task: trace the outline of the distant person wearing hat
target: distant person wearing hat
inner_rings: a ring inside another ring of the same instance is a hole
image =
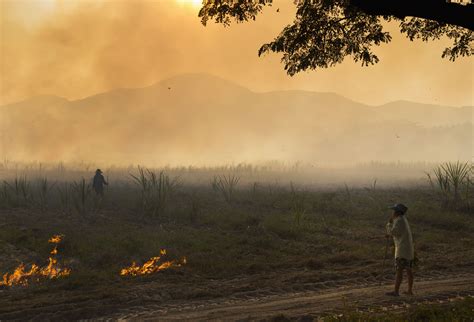
[[[414,247],[412,233],[407,219],[405,215],[408,209],[404,204],[397,204],[388,208],[394,211],[386,227],[386,238],[393,237],[395,248],[395,260],[396,274],[394,291],[386,293],[386,295],[393,296],[399,296],[399,291],[403,278],[403,271],[406,270],[408,279],[408,290],[404,293],[408,295],[413,295],[413,273],[412,269],[414,264]]]
[[[102,173],[101,169],[97,169],[95,173],[95,175],[93,179],[93,188],[97,195],[101,197],[103,197],[103,184],[108,185]]]

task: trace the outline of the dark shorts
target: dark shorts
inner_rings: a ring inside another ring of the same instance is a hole
[[[395,261],[395,266],[397,270],[400,269],[411,269],[414,265],[414,260],[408,260],[404,258],[396,258]]]

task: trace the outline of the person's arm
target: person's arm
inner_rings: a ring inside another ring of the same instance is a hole
[[[105,185],[109,185],[108,184],[106,181],[104,176],[102,174],[102,180]]]
[[[386,226],[385,227],[386,233],[386,237],[390,237],[391,236],[392,222],[387,222]]]
[[[399,219],[395,219],[392,224],[389,222],[386,227],[387,227],[387,234],[388,234],[395,237],[400,237],[402,233],[401,220]]]

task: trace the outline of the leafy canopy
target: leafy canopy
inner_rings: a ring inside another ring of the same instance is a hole
[[[453,61],[462,56],[469,56],[474,54],[474,34],[461,20],[458,25],[417,17],[406,17],[400,13],[400,8],[393,9],[393,14],[386,14],[391,12],[390,8],[365,7],[353,4],[364,0],[293,0],[297,8],[296,16],[292,24],[286,26],[274,40],[261,46],[259,50],[259,56],[269,52],[281,53],[285,69],[290,76],[309,69],[325,68],[330,67],[342,62],[346,56],[352,57],[354,61],[359,62],[364,66],[375,64],[380,60],[373,52],[373,47],[391,41],[391,36],[384,28],[384,21],[398,20],[401,33],[405,34],[410,40],[419,39],[426,41],[447,37],[453,40],[452,46],[444,50],[442,57]],[[272,0],[251,1],[247,0],[205,0],[199,14],[204,26],[211,20],[229,27],[232,21],[239,22],[244,22],[255,19],[265,6],[271,6]],[[462,6],[455,4],[445,4],[457,10],[462,10]],[[473,6],[467,5],[465,10],[472,10]],[[451,21],[447,16],[446,21]],[[386,1],[377,0],[382,3]],[[373,11],[382,13],[377,14]]]

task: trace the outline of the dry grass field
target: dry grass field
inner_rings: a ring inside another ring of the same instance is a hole
[[[341,170],[309,171],[295,167],[270,168],[246,166],[149,170],[135,167],[105,169],[105,175],[109,182],[103,199],[96,197],[89,184],[95,167],[46,166],[3,165],[0,204],[0,269],[5,281],[22,262],[27,272],[36,263],[40,268],[48,266],[48,258],[55,258],[57,267],[70,270],[65,276],[23,277],[21,285],[0,286],[0,319],[39,319],[140,318],[161,319],[226,319],[308,320],[322,318],[327,320],[412,319],[470,320],[473,315],[473,301],[474,230],[472,182],[467,179],[460,184],[457,192],[441,189],[433,172],[431,186],[424,171],[413,166],[393,165],[361,166],[350,173]],[[390,289],[394,271],[391,251],[384,265],[385,241],[384,226],[390,213],[386,208],[397,201],[409,206],[408,218],[414,233],[418,262],[416,270],[415,298],[405,297],[390,303],[381,292]],[[162,256],[153,269],[144,269],[133,276],[119,273],[134,262],[136,268],[156,256]],[[62,235],[55,255],[48,240],[55,235]],[[157,264],[169,262],[158,270]],[[404,177],[397,173],[412,174]]]

